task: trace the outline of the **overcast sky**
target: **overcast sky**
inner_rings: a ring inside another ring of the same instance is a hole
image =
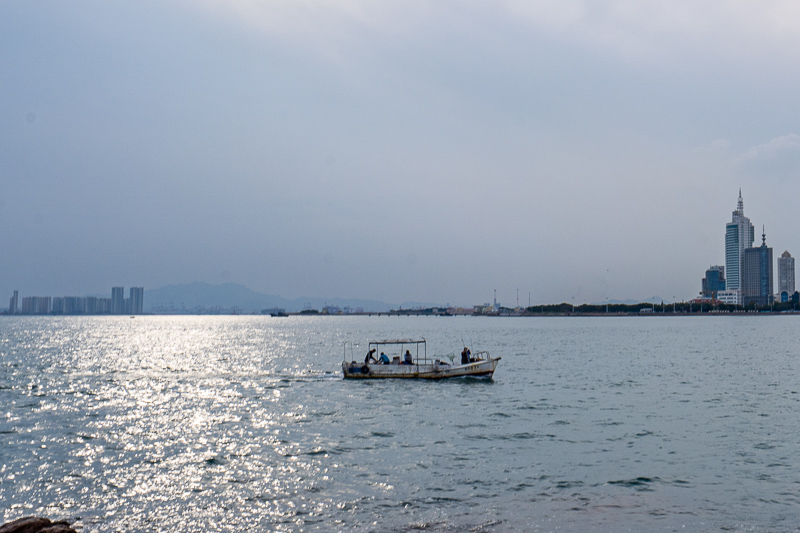
[[[797,215],[800,184],[800,5],[796,1],[587,1],[261,0],[53,1],[3,0],[0,4],[0,295],[79,295],[110,292],[111,285],[155,287],[194,281],[238,283],[274,295],[365,298],[394,302],[416,300],[466,305],[491,301],[494,288],[502,304],[531,303],[600,302],[606,299],[687,299],[697,295],[706,267],[724,263],[724,231],[742,187],[745,211],[761,234],[762,223],[776,258],[785,250],[800,255]]]

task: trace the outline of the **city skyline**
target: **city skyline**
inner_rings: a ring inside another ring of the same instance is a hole
[[[787,249],[777,260],[778,275],[776,279],[774,271],[772,247],[767,247],[765,229],[762,225],[762,245],[754,248],[754,226],[749,217],[744,215],[744,201],[740,187],[736,207],[732,213],[731,222],[726,223],[724,236],[725,250],[725,265],[712,265],[706,271],[701,283],[700,300],[719,301],[726,304],[746,306],[752,304],[763,306],[776,302],[786,302],[793,296],[795,283],[794,259]],[[123,287],[114,286],[108,304],[108,310],[99,306],[97,313],[122,314],[126,313],[141,314],[143,310],[143,287],[131,287],[129,300],[124,299]],[[23,314],[95,314],[93,303],[90,312],[85,302],[78,312],[66,310],[76,308],[73,303],[71,307],[63,302],[64,298],[57,304],[49,298],[23,297]],[[14,314],[19,301],[18,291],[14,290],[8,309],[10,314]],[[488,307],[488,303],[481,304],[460,302],[452,305],[448,302],[444,307]],[[582,304],[615,303],[619,300],[607,297],[601,302],[576,302]],[[504,305],[508,308],[520,308],[518,288],[516,294],[516,306]],[[492,306],[498,309],[497,292],[495,288]],[[535,302],[539,304],[554,304],[558,302]],[[775,278],[778,283],[777,295],[775,289]],[[672,300],[672,302],[684,302],[687,300]],[[430,302],[424,305],[442,305]],[[532,304],[528,293],[528,306]],[[657,300],[658,296],[649,298]],[[636,303],[648,301],[643,299]]]
[[[731,221],[725,225],[725,266],[713,265],[706,270],[705,276],[701,281],[701,298],[720,301],[725,304],[740,305],[768,305],[774,301],[787,302],[794,292],[794,260],[788,250],[783,253],[777,264],[778,274],[776,279],[773,261],[773,249],[766,244],[765,226],[762,225],[762,241],[760,247],[754,247],[754,226],[748,217],[744,216],[744,206],[742,192],[740,187],[736,208],[732,213]],[[779,283],[778,293],[775,292],[775,278]]]
[[[0,65],[6,75],[0,99],[0,154],[4,162],[0,203],[0,294],[96,294],[124,279],[136,286],[159,287],[196,280],[214,284],[236,282],[267,294],[462,303],[489,302],[495,288],[500,301],[514,303],[517,290],[534,303],[648,299],[685,300],[698,294],[698,273],[725,258],[718,224],[730,210],[730,191],[745,190],[748,214],[756,214],[779,250],[800,251],[800,237],[789,222],[800,187],[800,111],[795,104],[800,82],[800,6],[785,2],[563,2],[404,2],[328,1],[310,8],[305,2],[220,1],[46,4],[9,0],[0,4],[0,30],[5,40]]]
[[[14,290],[7,309],[6,313],[12,315],[96,315],[105,314],[120,315],[124,314],[139,315],[144,314],[144,287],[129,287],[129,298],[124,298],[124,287],[116,286],[111,288],[111,298],[106,298],[91,296],[23,296],[20,301],[18,290]]]
[[[725,250],[725,265],[712,265],[706,271],[701,283],[700,298],[690,299],[696,301],[718,301],[722,303],[745,306],[751,305],[764,306],[776,302],[785,302],[792,298],[795,283],[794,260],[787,249],[778,259],[777,266],[773,264],[773,248],[767,246],[765,229],[762,225],[762,241],[760,247],[754,247],[754,226],[749,217],[745,216],[743,195],[740,187],[736,207],[732,213],[731,222],[726,223],[724,236]],[[143,314],[144,291],[143,287],[130,287],[130,298],[124,299],[124,286],[113,286],[110,299],[67,297],[23,297],[20,311],[18,290],[14,290],[8,308],[8,314]],[[492,304],[460,303],[452,305],[448,302],[444,307],[482,308],[490,306],[497,310],[500,305],[495,288]],[[505,304],[505,308],[520,308],[518,288],[516,294],[516,305]],[[605,298],[604,303],[615,303],[613,298]],[[581,304],[598,304],[602,302],[577,302]],[[429,303],[424,305],[441,306],[441,303]],[[158,313],[163,301],[154,311]],[[528,307],[532,304],[529,293]],[[774,273],[776,266],[778,270],[777,278]],[[776,278],[778,287],[776,295],[775,286]],[[546,302],[553,305],[558,302]],[[637,303],[648,301],[644,299]]]

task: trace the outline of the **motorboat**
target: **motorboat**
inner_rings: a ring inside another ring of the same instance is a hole
[[[367,362],[354,360],[351,348],[351,361],[347,361],[347,346],[345,346],[345,356],[342,366],[345,379],[375,379],[398,378],[439,379],[462,377],[478,377],[491,378],[501,357],[492,358],[488,351],[480,351],[473,354],[465,347],[458,365],[450,355],[448,361],[443,361],[439,358],[428,359],[426,339],[391,339],[370,342]]]

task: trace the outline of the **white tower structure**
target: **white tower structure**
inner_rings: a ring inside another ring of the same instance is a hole
[[[727,273],[726,290],[742,290],[742,266],[744,255],[744,250],[751,247],[754,241],[754,228],[749,218],[745,217],[743,211],[743,201],[740,188],[737,208],[732,214],[732,221],[726,225],[725,248],[726,269]]]

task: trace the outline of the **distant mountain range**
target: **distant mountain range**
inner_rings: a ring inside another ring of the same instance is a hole
[[[261,293],[235,283],[225,283],[218,286],[202,282],[193,283],[172,285],[146,290],[144,294],[144,306],[146,312],[166,313],[224,313],[239,312],[247,314],[264,310],[277,308],[284,309],[288,312],[298,312],[308,308],[320,310],[327,305],[341,308],[360,309],[366,312],[383,312],[398,308],[433,307],[439,304],[416,302],[408,302],[398,305],[380,301],[342,298],[305,298],[289,299],[278,296]]]

